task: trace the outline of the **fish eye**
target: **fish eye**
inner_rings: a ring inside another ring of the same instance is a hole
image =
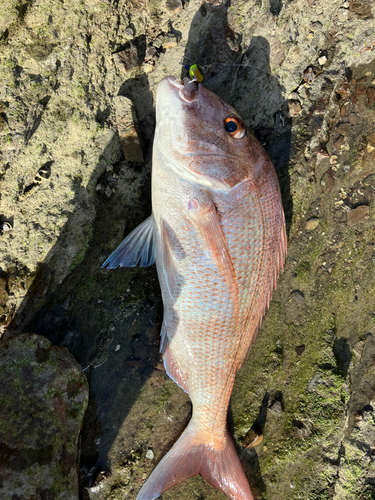
[[[228,134],[237,139],[242,139],[246,134],[246,129],[243,123],[236,117],[231,116],[233,117],[227,117],[224,122],[224,127]]]

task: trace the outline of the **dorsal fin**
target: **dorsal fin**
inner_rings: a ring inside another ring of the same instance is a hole
[[[281,271],[283,270],[283,266],[285,261],[287,250],[287,238],[286,231],[285,218],[284,211],[282,211],[282,227],[281,227],[279,244],[272,276],[271,278],[270,287],[267,293],[266,302],[263,311],[261,311],[259,326],[260,327],[262,320],[264,314],[269,305],[272,298],[273,290],[276,289],[277,280],[279,276]]]
[[[151,215],[131,232],[122,242],[118,247],[107,259],[100,268],[115,269],[119,267],[135,267],[140,261],[140,267],[145,267],[155,263],[154,243],[153,239],[154,221],[153,216]]]

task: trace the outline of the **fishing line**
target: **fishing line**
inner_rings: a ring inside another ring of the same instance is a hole
[[[196,64],[190,65],[184,63],[185,56],[181,60],[181,65],[189,71],[189,75],[192,79],[192,81],[196,81],[199,83],[203,82],[204,77],[210,67],[220,65],[231,67],[250,67],[261,71],[274,78],[277,79],[277,77],[269,72],[263,69],[253,65],[245,63],[230,63],[214,62],[210,64],[206,64],[200,65]]]

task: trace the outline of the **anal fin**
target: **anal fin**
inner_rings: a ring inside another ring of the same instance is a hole
[[[188,394],[188,381],[186,375],[182,371],[179,365],[175,359],[171,351],[170,345],[166,340],[163,359],[164,365],[166,372],[171,379]]]

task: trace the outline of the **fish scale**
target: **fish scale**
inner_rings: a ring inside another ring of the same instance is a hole
[[[110,267],[151,264],[156,261],[164,308],[164,316],[161,334],[161,345],[166,373],[190,395],[193,406],[193,416],[188,426],[169,452],[159,463],[139,493],[137,500],[154,500],[164,491],[198,473],[233,500],[254,500],[227,426],[227,411],[235,377],[257,332],[285,258],[286,246],[285,224],[278,181],[272,164],[261,146],[246,129],[236,111],[200,84],[190,82],[182,85],[170,77],[163,80],[158,87],[156,109],[157,124],[154,142],[152,176],[152,215],[129,235],[103,265]],[[229,132],[225,125],[229,120]]]

